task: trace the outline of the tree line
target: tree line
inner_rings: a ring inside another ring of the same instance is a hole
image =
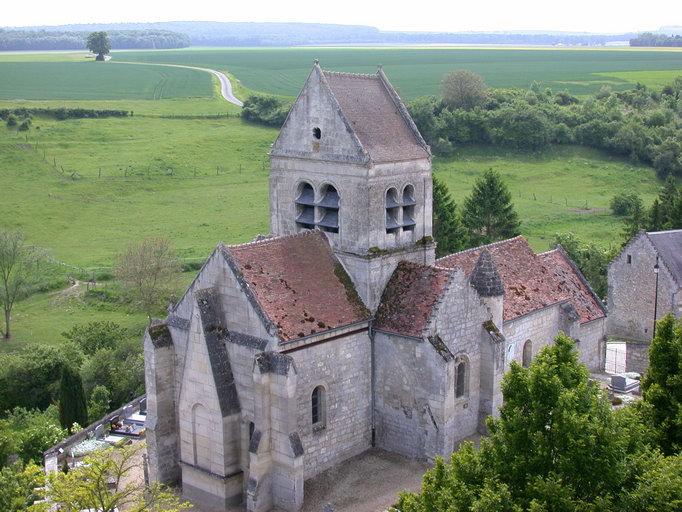
[[[76,50],[85,49],[88,32],[72,31],[56,31],[0,29],[0,51],[39,50]],[[189,37],[185,34],[164,30],[144,29],[146,30],[133,30],[109,31],[108,33],[113,49],[160,49],[183,48],[191,46]]]
[[[492,144],[534,151],[551,144],[575,144],[601,149],[610,154],[652,165],[663,179],[669,174],[682,176],[682,76],[658,91],[639,84],[630,90],[615,92],[606,87],[586,99],[581,99],[566,92],[555,92],[534,82],[529,89],[489,89],[480,76],[465,70],[459,70],[447,75],[442,82],[441,95],[421,97],[408,103],[408,108],[421,133],[436,155],[449,155],[459,146],[470,144]]]
[[[634,47],[682,47],[682,35],[668,35],[664,34],[647,32],[638,35],[637,37],[630,39],[629,44]]]

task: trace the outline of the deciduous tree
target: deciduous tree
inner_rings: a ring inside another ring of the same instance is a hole
[[[463,109],[468,110],[483,103],[486,98],[487,92],[487,86],[481,76],[468,70],[461,69],[453,72],[444,77],[441,84],[441,92],[444,103],[451,109]]]
[[[41,254],[39,250],[26,244],[22,233],[17,231],[0,230],[0,303],[4,312],[4,339],[11,339],[11,313],[15,302],[25,295],[35,277],[35,273]]]
[[[181,501],[173,492],[158,484],[147,487],[142,477],[132,475],[133,470],[141,465],[141,460],[144,444],[135,444],[118,450],[108,449],[95,452],[84,459],[84,465],[72,469],[66,474],[60,471],[49,474],[46,489],[46,498],[64,511],[94,510],[101,512],[113,512],[117,510],[124,510],[128,512],[175,512],[191,509],[191,504]],[[32,508],[30,512],[40,512],[47,510],[47,506],[43,508]]]
[[[101,61],[105,60],[104,56],[110,53],[111,47],[107,32],[101,31],[89,33],[87,39],[86,46],[92,53],[97,54],[96,60]]]
[[[166,304],[174,288],[174,278],[180,267],[178,260],[173,251],[170,243],[167,239],[157,238],[130,244],[118,258],[115,270],[116,275],[129,297],[136,306],[147,314],[150,321],[154,312]]]

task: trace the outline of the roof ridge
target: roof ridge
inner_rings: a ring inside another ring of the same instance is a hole
[[[227,245],[221,242],[218,244],[225,249],[232,249],[256,246],[261,245],[265,245],[285,239],[296,238],[302,238],[308,236],[313,236],[313,235],[326,237],[320,230],[307,230],[297,233],[285,235],[273,236],[259,240],[254,240],[238,244]]]
[[[673,233],[682,232],[682,229],[670,229],[670,230],[650,231],[646,231],[646,233],[650,235],[654,234],[658,234]]]
[[[355,78],[371,78],[378,79],[379,77],[378,73],[369,74],[338,71],[335,71],[321,68],[323,73],[325,74],[337,76],[343,76]]]
[[[539,256],[548,254],[552,252],[556,252],[564,258],[581,282],[588,290],[602,312],[606,315],[606,309],[601,298],[596,293],[589,282],[575,262],[572,259],[568,253],[561,244],[557,244],[554,249],[538,255]],[[544,261],[542,262],[547,267]]]
[[[517,236],[503,240],[501,240],[487,244],[474,247],[450,254],[446,256],[436,259],[436,262],[443,261],[453,256],[458,255],[470,253],[478,250],[485,249],[493,247],[519,239],[525,239],[524,235],[517,235]]]

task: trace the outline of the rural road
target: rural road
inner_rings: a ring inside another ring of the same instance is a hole
[[[244,103],[234,96],[231,83],[228,77],[223,73],[214,69],[190,66],[182,65],[153,63],[137,62],[115,61],[108,61],[112,63],[147,65],[181,68],[196,70],[206,72],[214,75],[219,79],[221,87],[221,94],[225,100],[237,106],[242,107]]]

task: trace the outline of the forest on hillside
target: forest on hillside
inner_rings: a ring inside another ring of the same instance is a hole
[[[62,31],[0,29],[0,51],[45,50],[75,50],[84,49],[89,31],[82,31],[60,30]],[[182,48],[190,46],[190,40],[187,35],[167,30],[141,29],[143,30],[113,30],[108,32],[111,43],[112,49],[161,49]]]
[[[306,23],[276,23],[218,22],[201,21],[193,22],[172,21],[171,22],[139,23],[80,24],[57,26],[24,27],[18,30],[28,34],[46,31],[51,33],[70,32],[85,33],[94,31],[125,32],[134,31],[173,32],[186,37],[190,40],[183,46],[228,46],[243,47],[254,46],[296,46],[328,44],[469,44],[571,46],[600,46],[608,43],[625,42],[637,34],[601,34],[558,32],[461,32],[457,33],[441,32],[415,32],[383,31],[371,26]],[[120,48],[142,48],[142,46],[113,46]],[[0,49],[30,49],[26,48],[3,48],[0,44]],[[170,48],[156,44],[155,48]]]

